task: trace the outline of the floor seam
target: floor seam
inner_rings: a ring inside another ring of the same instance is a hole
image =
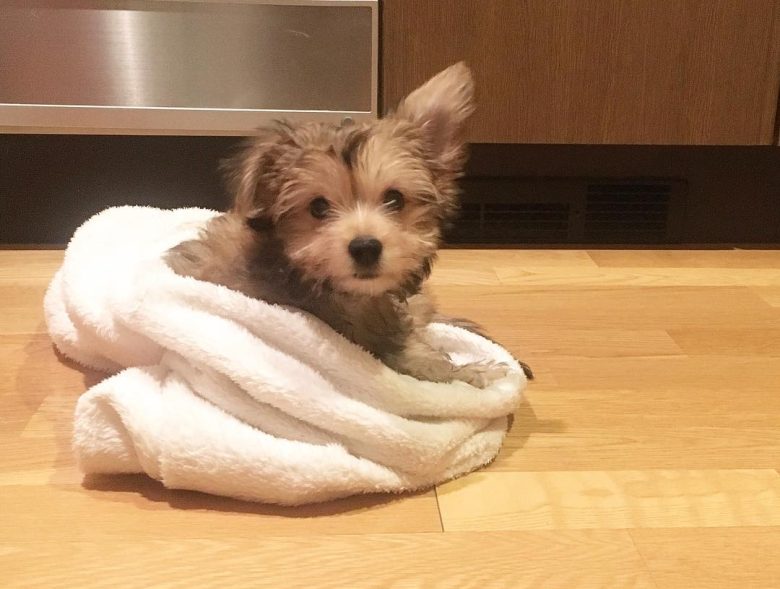
[[[633,530],[628,529],[630,530],[626,530],[633,546],[644,567],[645,570],[649,576],[651,582],[656,589],[660,589],[658,582],[653,572],[649,566],[646,559],[644,555],[637,544],[633,534]]]
[[[437,508],[438,517],[439,517],[440,530],[441,534],[445,532],[439,499],[438,492],[438,486],[434,486],[433,491],[434,489],[435,500]]]

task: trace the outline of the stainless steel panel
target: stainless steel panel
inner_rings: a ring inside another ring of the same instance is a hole
[[[268,117],[315,118],[362,118],[376,115],[376,2],[239,2],[161,1],[36,0],[25,2],[0,2],[0,127],[51,127],[79,131],[134,132],[244,132]]]

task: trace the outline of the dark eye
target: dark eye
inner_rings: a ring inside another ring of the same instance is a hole
[[[318,196],[311,201],[309,205],[309,210],[312,216],[317,219],[321,219],[325,218],[328,214],[330,210],[330,204],[328,200],[322,196]]]
[[[405,203],[403,194],[399,191],[395,189],[390,189],[385,192],[383,199],[383,202],[385,206],[391,210],[399,211],[403,208]]]

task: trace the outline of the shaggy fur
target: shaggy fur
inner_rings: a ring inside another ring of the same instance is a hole
[[[473,83],[468,67],[459,63],[442,72],[409,95],[393,114],[379,121],[347,127],[316,123],[294,124],[281,122],[260,130],[226,166],[230,188],[235,200],[231,210],[211,222],[196,241],[185,242],[169,252],[167,261],[176,272],[223,285],[268,302],[298,307],[315,315],[395,369],[418,378],[440,382],[457,379],[481,386],[505,373],[505,365],[487,364],[454,365],[446,355],[426,344],[419,330],[434,318],[434,307],[421,287],[428,276],[445,226],[457,211],[457,183],[465,158],[462,127],[473,110]]]

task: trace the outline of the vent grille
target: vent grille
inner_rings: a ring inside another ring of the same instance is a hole
[[[448,240],[454,243],[506,243],[514,241],[549,242],[564,242],[568,239],[570,207],[568,203],[553,202],[547,203],[520,202],[514,203],[488,203],[468,203],[463,205],[459,221]]]
[[[448,242],[465,244],[582,243],[628,244],[635,243],[672,243],[678,238],[686,185],[681,181],[666,179],[652,179],[534,178],[483,178],[464,179],[464,202],[459,220],[447,237]]]
[[[586,241],[619,242],[660,242],[666,240],[672,187],[670,184],[632,183],[614,183],[610,184],[589,184],[587,188],[584,227],[584,237]]]

